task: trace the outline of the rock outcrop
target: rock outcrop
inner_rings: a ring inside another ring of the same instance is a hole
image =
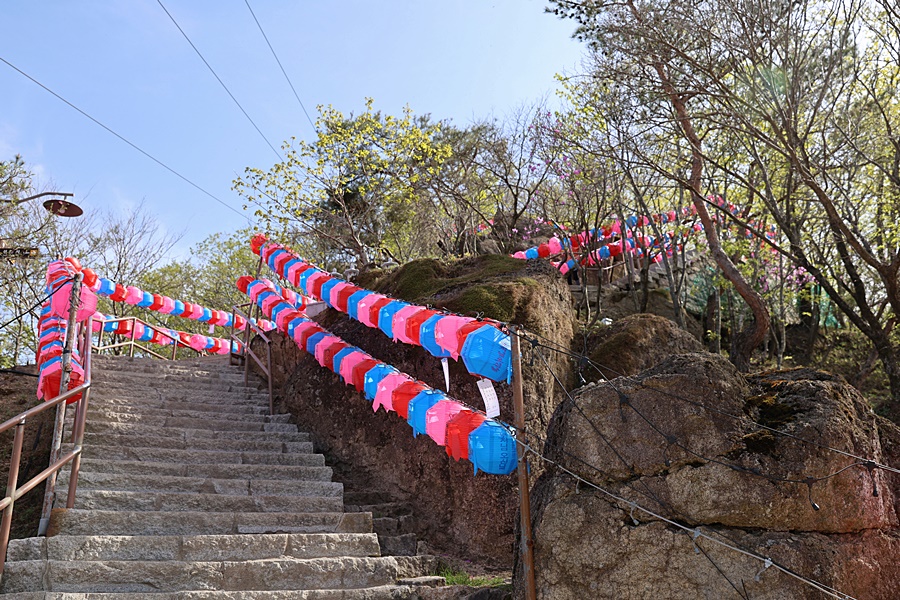
[[[878,469],[869,469],[854,458],[824,446],[882,463],[896,464],[900,438],[896,427],[875,416],[858,393],[842,379],[811,370],[765,373],[744,379],[724,358],[707,353],[674,356],[638,376],[585,387],[558,407],[549,430],[545,454],[560,465],[543,474],[532,493],[537,578],[540,598],[561,600],[591,598],[821,598],[823,593],[760,561],[652,517],[638,506],[785,566],[799,574],[858,598],[894,599],[900,586],[899,477]],[[609,495],[584,483],[579,478],[601,486]]]

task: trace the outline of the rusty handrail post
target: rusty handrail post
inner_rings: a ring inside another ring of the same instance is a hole
[[[136,331],[136,320],[135,316],[130,318],[131,324],[131,335],[130,340],[131,340],[129,352],[129,357],[133,358],[134,354]]]
[[[536,584],[535,580],[529,485],[527,453],[523,445],[525,439],[518,439],[517,448],[517,466],[520,506],[521,552],[524,566],[525,586],[525,600],[536,600]],[[515,418],[516,436],[524,438],[525,428],[524,396],[522,375],[520,342],[517,328],[511,325],[510,329],[513,381],[513,394]]]
[[[271,342],[266,342],[267,356],[267,375],[268,383],[269,405],[269,414],[270,416],[274,415],[273,384],[272,383],[272,369],[271,346]]]
[[[69,311],[64,349],[62,353],[60,385],[59,394],[63,394],[68,388],[71,370],[71,360],[76,330],[76,314],[80,304],[80,292],[83,273],[76,273],[73,278],[69,302]],[[56,478],[57,474],[53,473],[47,480],[38,533],[39,537],[45,535],[48,527],[54,500]],[[51,445],[49,464],[54,464],[59,458],[65,422],[66,403],[59,403],[57,407],[57,413]]]
[[[18,483],[18,475],[24,438],[24,432],[25,420],[23,419],[16,426],[12,454],[10,459],[6,497],[14,499]],[[13,499],[4,510],[0,524],[0,575],[1,577],[5,564],[13,512],[15,500]]]
[[[68,509],[74,508],[75,497],[80,469],[81,455],[83,447],[83,441],[87,416],[90,388],[83,392],[77,405],[76,422],[73,433],[73,450],[76,454],[71,467],[66,506]],[[89,347],[91,342],[93,318],[89,317],[85,324],[85,339]],[[92,376],[92,357],[90,351],[83,357],[85,373]]]

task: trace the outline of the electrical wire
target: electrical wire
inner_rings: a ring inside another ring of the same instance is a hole
[[[245,0],[246,5],[258,27],[270,50],[293,93],[303,112],[314,131],[318,131],[308,112],[298,94],[293,84],[274,49],[270,41],[251,6],[249,0]]]
[[[11,324],[19,320],[32,313],[33,310],[40,306],[46,301],[51,298],[67,283],[73,280],[73,278],[67,278],[52,292],[48,294],[32,306],[11,319],[0,326],[1,331]]]
[[[247,220],[249,225],[256,224],[247,215],[228,204],[224,201],[177,171],[92,116],[57,93],[4,58],[0,57],[2,62],[52,95],[117,138],[179,178],[224,207]]]
[[[279,152],[263,133],[215,71],[186,33],[177,22],[174,17],[163,4],[161,0],[157,0],[158,3],[198,56],[202,61],[248,120],[276,155],[280,161],[284,159]]]

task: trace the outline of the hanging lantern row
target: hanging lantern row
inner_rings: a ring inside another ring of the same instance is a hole
[[[511,346],[509,335],[501,329],[501,323],[488,319],[477,319],[431,309],[401,301],[354,285],[335,277],[303,260],[280,244],[269,243],[264,235],[256,235],[250,245],[274,272],[301,290],[307,296],[323,301],[329,306],[372,328],[376,328],[395,341],[422,347],[435,357],[462,358],[469,373],[496,381],[509,382],[512,376],[511,361]],[[246,277],[238,280],[238,287],[248,294],[252,279]]]
[[[513,258],[526,259],[545,258],[556,255],[568,249],[577,254],[581,247],[590,245],[594,242],[601,246],[581,261],[570,259],[565,262],[555,264],[564,275],[579,263],[592,265],[601,260],[617,256],[626,251],[640,257],[646,251],[656,251],[651,258],[655,262],[661,262],[663,248],[669,258],[682,247],[674,242],[680,236],[673,232],[665,233],[659,241],[654,236],[644,235],[634,228],[648,225],[652,222],[663,224],[679,221],[679,211],[682,218],[692,218],[697,216],[696,207],[692,204],[677,211],[670,211],[649,216],[643,215],[633,215],[626,218],[623,225],[622,220],[616,220],[609,224],[561,239],[555,236],[546,242],[513,254]],[[721,196],[709,196],[708,201],[736,216],[740,211],[739,207],[731,203],[726,203]],[[767,227],[763,222],[750,222],[751,229],[764,230],[765,237],[770,240],[775,240],[776,229],[773,224]],[[682,240],[704,230],[702,223],[696,222],[681,234]],[[741,228],[740,234],[748,238],[754,235],[749,228]],[[622,235],[623,229],[625,233],[623,245]]]
[[[198,352],[204,351],[209,353],[222,355],[241,351],[242,344],[233,340],[229,346],[229,340],[161,327],[149,327],[138,321],[117,319],[114,315],[106,315],[98,312],[94,314],[93,329],[94,333],[100,331],[132,337],[137,342],[146,342],[166,346],[172,345],[175,338],[182,344],[191,348]]]
[[[60,389],[62,373],[62,358],[68,325],[68,317],[72,284],[72,279],[81,266],[73,259],[51,261],[47,269],[45,290],[53,296],[42,304],[38,325],[38,341],[36,355],[36,361],[39,371],[37,394],[38,399],[49,400],[64,392],[81,385],[84,381],[84,373],[82,359],[77,349],[73,347],[70,365],[69,383],[65,391]],[[76,314],[76,322],[82,322],[93,314],[97,304],[97,297],[92,291],[82,286],[80,296],[80,306]],[[67,400],[69,404],[79,401],[81,394]]]
[[[244,277],[238,280],[238,288],[249,296],[265,314],[274,320],[278,328],[295,342],[298,347],[314,356],[318,363],[338,375],[345,384],[352,385],[370,401],[375,412],[381,407],[400,416],[412,427],[414,436],[427,435],[436,443],[445,447],[447,454],[456,460],[467,459],[473,463],[475,474],[480,470],[490,474],[507,475],[516,469],[516,442],[509,428],[496,421],[488,419],[484,413],[468,407],[389,365],[378,360],[327,331],[281,298],[271,282]]]
[[[126,286],[98,276],[94,271],[88,268],[82,269],[76,258],[66,258],[76,271],[83,273],[83,282],[88,289],[115,302],[123,302],[130,305],[161,313],[189,319],[224,327],[233,326],[238,329],[243,329],[246,323],[243,317],[224,311],[209,309],[198,304],[175,300],[167,296],[151,293],[132,286]],[[274,329],[274,324],[265,320],[258,321],[251,319],[263,332]]]

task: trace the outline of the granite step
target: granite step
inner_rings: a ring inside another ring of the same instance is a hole
[[[340,496],[289,496],[241,495],[131,491],[99,490],[79,490],[76,496],[75,508],[83,510],[180,512],[234,512],[257,513],[268,512],[291,513],[342,512],[342,502]],[[57,493],[57,506],[65,506],[67,498],[66,490]]]
[[[420,568],[416,557],[337,557],[306,559],[281,558],[256,561],[49,561],[21,561],[9,564],[3,578],[3,592],[23,592],[48,587],[57,592],[89,592],[112,593],[207,590],[212,589],[224,591],[339,589],[354,589],[391,585],[408,574],[416,573]]]
[[[132,446],[85,444],[83,452],[83,459],[177,463],[186,464],[246,464],[325,467],[325,460],[323,455],[309,452],[293,453],[273,452],[253,452],[229,451],[223,448],[218,450],[174,449],[155,446],[141,446],[136,443]]]
[[[310,496],[341,496],[343,492],[343,484],[331,481],[300,481],[289,479],[276,480],[252,478],[227,478],[221,479],[196,476],[168,476],[137,474],[96,473],[81,471],[78,480],[78,490],[102,490],[201,493],[235,495],[253,495]],[[69,481],[69,471],[62,471],[58,478],[57,488],[67,488]]]
[[[293,442],[269,441],[263,441],[252,439],[213,439],[194,437],[189,438],[167,437],[151,435],[132,435],[106,434],[86,432],[84,439],[85,452],[87,453],[90,447],[106,445],[121,447],[125,445],[132,445],[136,447],[152,447],[160,449],[172,449],[206,451],[265,453],[275,456],[281,453],[312,453],[314,449],[312,442],[306,441]],[[309,435],[302,433],[297,433],[302,439],[306,439]]]
[[[132,461],[86,458],[81,461],[81,469],[84,474],[114,473],[123,476],[133,475],[148,476],[185,477],[220,479],[257,479],[307,481],[331,481],[332,469],[326,466],[308,466],[257,464],[173,463],[167,462]]]
[[[257,560],[282,558],[363,557],[379,557],[378,537],[372,533],[332,533],[328,534],[252,534],[176,536],[99,536],[62,535],[14,540],[9,542],[8,561],[28,561],[45,559],[50,556],[55,560],[104,560],[129,561],[152,560],[216,561]]]
[[[104,510],[60,509],[53,512],[50,527],[51,531],[64,531],[66,535],[116,535],[127,536],[150,535],[213,535],[271,533],[372,533],[372,514],[364,513],[319,512],[311,513],[279,513],[275,512],[255,513],[230,512],[176,511],[118,511]]]

